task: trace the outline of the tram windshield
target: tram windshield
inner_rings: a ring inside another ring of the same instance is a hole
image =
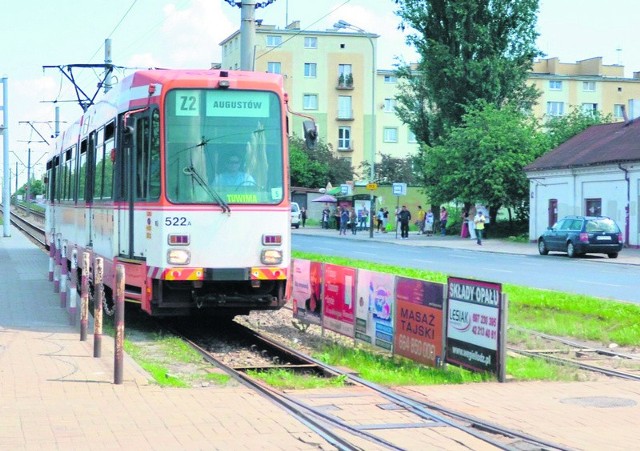
[[[255,204],[270,204],[281,203],[284,195],[283,140],[280,101],[274,92],[258,91],[187,89],[176,89],[167,93],[164,112],[165,122],[166,193],[169,200],[176,203]]]

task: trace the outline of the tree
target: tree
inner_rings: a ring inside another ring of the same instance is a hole
[[[584,130],[590,126],[605,123],[610,123],[612,119],[611,115],[604,116],[598,111],[585,111],[575,106],[570,113],[566,115],[550,117],[544,126],[547,130],[547,135],[549,140],[548,145],[548,150],[553,149]]]
[[[319,139],[316,148],[312,150],[306,148],[304,140],[294,135],[289,137],[290,165],[291,186],[318,187],[324,187],[330,181],[334,186],[353,179],[353,168],[348,160],[339,158],[334,155],[330,146]]]
[[[402,182],[411,185],[415,185],[418,180],[415,174],[415,169],[419,161],[415,156],[409,156],[405,158],[396,158],[389,155],[381,153],[381,161],[375,165],[375,180],[378,184],[385,185],[389,185],[395,182]],[[361,174],[370,174],[370,165],[368,161],[363,161],[360,165],[359,169]]]
[[[526,109],[530,107],[538,95],[534,87],[527,84],[527,76],[534,58],[540,54],[535,45],[537,34],[535,29],[538,0],[394,0],[399,7],[396,13],[402,20],[401,27],[409,26],[416,31],[407,38],[408,43],[416,48],[421,58],[416,70],[404,64],[399,67],[398,76],[406,82],[401,84],[397,110],[403,121],[412,129],[419,141],[428,145],[434,145],[454,127],[460,123],[466,107],[481,99],[498,107],[508,101]]]
[[[490,103],[480,101],[467,109],[467,113],[463,116],[461,126],[452,129],[447,138],[439,145],[425,149],[425,165],[423,169],[427,183],[425,189],[428,196],[436,203],[442,203],[454,199],[467,203],[484,202],[489,208],[492,221],[494,221],[499,207],[507,207],[521,209],[528,205],[528,181],[522,168],[547,151],[547,137],[539,131],[539,125],[534,118],[522,112],[518,105],[508,104],[500,108]]]

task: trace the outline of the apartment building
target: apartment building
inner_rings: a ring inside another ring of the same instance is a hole
[[[300,21],[295,21],[283,29],[270,25],[260,25],[256,28],[254,70],[283,74],[291,110],[313,117],[318,125],[320,138],[329,144],[340,157],[348,159],[356,170],[362,161],[380,160],[381,153],[400,158],[417,153],[418,147],[415,136],[397,116],[394,109],[398,83],[393,70],[374,67],[378,34],[331,29],[323,31],[300,29]],[[635,72],[632,78],[625,78],[623,65],[603,65],[601,56],[573,63],[562,63],[556,58],[535,60],[528,80],[542,93],[533,110],[534,115],[539,118],[568,114],[576,106],[588,111],[598,111],[619,121],[640,116],[640,72]],[[222,68],[235,69],[240,68],[240,31],[238,30],[221,42],[222,52]],[[302,137],[302,118],[290,114],[290,123],[294,133]]]
[[[542,93],[533,111],[535,116],[541,118],[568,114],[575,106],[585,111],[598,111],[604,115],[611,115],[614,121],[623,121],[626,113],[628,118],[635,118],[640,116],[640,72],[633,72],[633,78],[624,78],[624,65],[604,65],[600,56],[572,63],[562,63],[556,58],[543,59],[535,61],[529,77],[530,82]]]
[[[370,162],[374,152],[376,161],[380,161],[380,153],[402,158],[417,152],[418,146],[415,137],[396,115],[394,110],[397,80],[392,70],[381,70],[374,67],[378,35],[372,33],[331,30],[301,30],[299,20],[282,29],[269,25],[261,25],[256,28],[254,70],[283,74],[291,110],[312,116],[318,125],[320,138],[329,144],[341,158],[348,159],[357,171],[362,161]],[[221,42],[222,52],[222,68],[235,69],[240,68],[240,34],[238,30]],[[290,124],[295,134],[302,136],[302,118],[290,114]]]

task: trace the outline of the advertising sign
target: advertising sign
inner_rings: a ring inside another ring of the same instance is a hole
[[[448,298],[446,352],[446,361],[474,370],[497,373],[499,368],[499,359],[500,322],[502,299],[501,284],[467,279],[449,277],[447,286]]]
[[[442,284],[413,279],[398,277],[396,284],[396,311],[394,349],[395,353],[420,363],[436,367],[440,366],[443,361],[443,332],[444,328],[443,317],[444,285]]]
[[[301,259],[293,259],[293,287],[292,291],[293,301],[293,316],[297,319],[304,322],[319,325],[321,325],[322,303],[322,263]]]
[[[395,275],[379,273],[360,269],[358,273],[356,297],[357,298],[355,328],[355,339],[391,351],[393,346],[393,323],[394,301],[394,291]]]
[[[353,268],[329,264],[325,264],[324,271],[324,294],[323,301],[324,307],[323,320],[323,324],[326,328],[350,337],[354,337],[355,288],[356,274],[356,270]]]

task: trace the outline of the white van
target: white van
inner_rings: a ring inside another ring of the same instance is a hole
[[[297,229],[299,228],[301,220],[301,214],[299,204],[295,202],[291,202],[291,226],[296,228]]]

